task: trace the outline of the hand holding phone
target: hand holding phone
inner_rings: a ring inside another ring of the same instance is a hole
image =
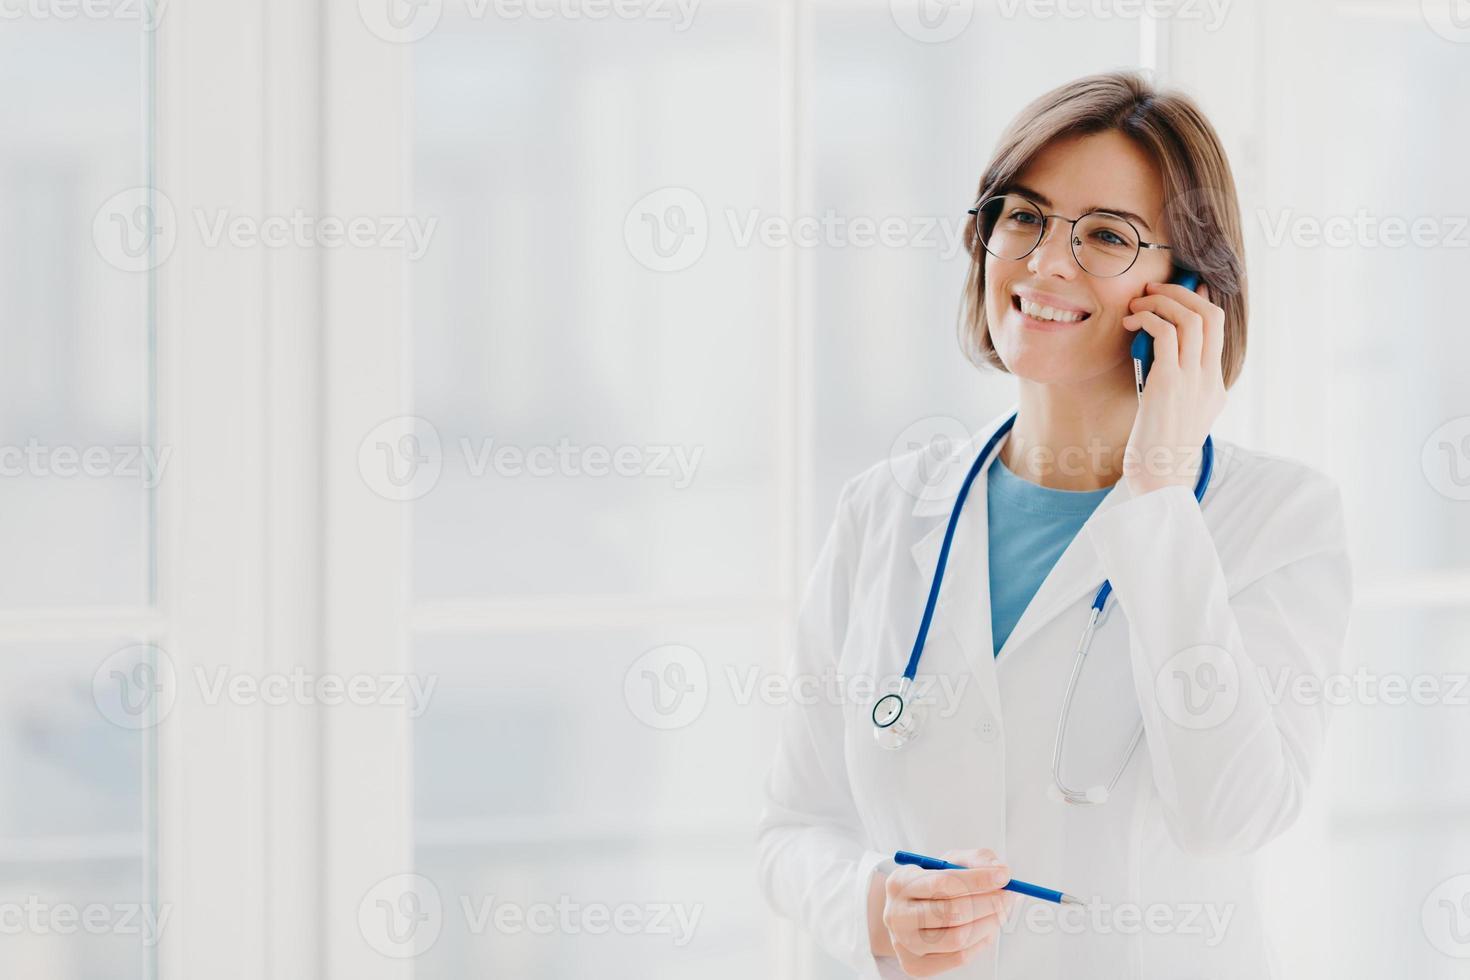
[[[1153,337],[1144,330],[1138,330],[1131,344],[1131,355],[1134,362],[1135,378],[1138,395],[1141,401],[1145,381],[1153,362]],[[1169,282],[1181,285],[1191,291],[1196,290],[1200,280],[1197,272],[1181,267],[1175,267],[1174,273]]]

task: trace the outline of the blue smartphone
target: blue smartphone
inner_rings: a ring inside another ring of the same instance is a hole
[[[1140,328],[1131,344],[1131,355],[1134,362],[1136,387],[1141,398],[1145,381],[1153,362],[1153,337]],[[1201,277],[1195,272],[1185,268],[1176,266],[1169,282],[1181,285],[1193,292],[1197,287]]]

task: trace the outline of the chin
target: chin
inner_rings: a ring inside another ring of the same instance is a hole
[[[1024,344],[1010,349],[998,346],[997,350],[1008,371],[1014,376],[1038,383],[1051,384],[1080,380],[1091,372],[1084,369],[1077,359],[1066,355],[1062,352],[1041,350],[1034,344]]]
[[[991,341],[1001,361],[1012,375],[1033,382],[1045,384],[1062,384],[1089,381],[1121,370],[1127,359],[1121,352],[1115,355],[1103,355],[1091,336],[1070,332],[1042,332],[1030,331],[1011,324],[1003,324],[1000,329],[991,333]]]

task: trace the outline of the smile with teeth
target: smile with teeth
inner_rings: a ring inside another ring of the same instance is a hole
[[[1018,309],[1027,316],[1038,320],[1067,323],[1080,321],[1086,318],[1089,314],[1080,312],[1062,311],[1044,305],[1038,304],[1024,298],[1017,296],[1015,302]]]

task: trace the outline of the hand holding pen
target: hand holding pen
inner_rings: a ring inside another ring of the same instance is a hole
[[[1010,879],[1001,885],[1002,889],[1026,896],[1058,904],[1085,904],[1081,899],[1056,890],[1047,888],[1016,879]],[[929,870],[970,870],[965,865],[906,851],[897,851],[894,856],[895,863],[899,865],[910,865]],[[993,853],[985,850],[986,854]]]
[[[992,850],[946,851],[943,859],[958,866],[940,875],[916,865],[902,862],[888,875],[882,921],[900,965],[910,977],[927,977],[948,971],[967,963],[998,940],[1003,917],[1018,899],[1016,893],[1003,887],[1011,881],[1009,871]]]

